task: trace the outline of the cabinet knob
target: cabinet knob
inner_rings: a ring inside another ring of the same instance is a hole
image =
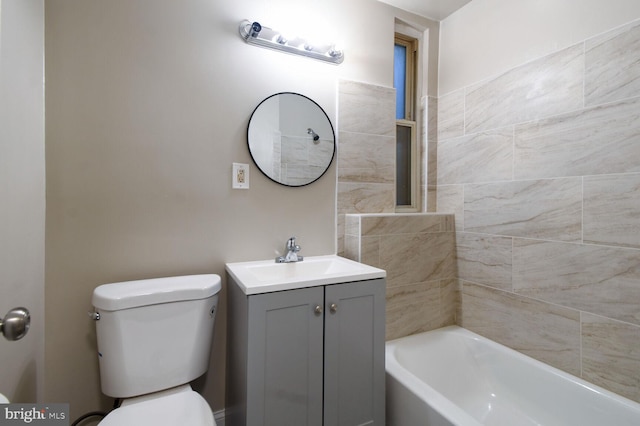
[[[314,313],[317,315],[321,315],[323,310],[321,305],[316,305],[314,308]]]
[[[337,312],[338,307],[336,303],[332,303],[330,306],[330,311],[333,315],[334,314]]]

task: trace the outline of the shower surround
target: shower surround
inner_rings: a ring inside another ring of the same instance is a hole
[[[393,213],[393,165],[394,151],[393,90],[356,82],[340,81],[338,92],[338,248],[345,256],[399,273],[390,273],[387,291],[387,340],[455,323],[530,356],[634,400],[640,401],[640,207],[640,22],[634,22],[504,72],[491,79],[452,91],[436,100],[429,98],[428,191],[431,202],[432,184],[436,189],[437,214],[397,215]],[[447,213],[455,213],[455,228],[447,222]]]
[[[461,300],[461,326],[634,400],[640,401],[640,203],[640,22],[634,22],[507,71],[491,79],[450,92],[438,99],[437,211],[455,213],[457,263]]]

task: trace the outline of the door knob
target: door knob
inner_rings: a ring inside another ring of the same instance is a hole
[[[21,307],[10,310],[3,319],[0,319],[0,330],[6,339],[12,341],[18,340],[26,335],[30,326],[30,316],[29,312],[26,308]]]
[[[314,308],[314,312],[317,316],[318,315],[322,314],[322,306],[318,304]]]
[[[333,315],[334,314],[337,312],[338,307],[336,303],[331,303],[330,306],[330,311]]]

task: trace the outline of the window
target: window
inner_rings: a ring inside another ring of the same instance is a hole
[[[396,211],[416,211],[418,206],[418,192],[419,182],[416,125],[416,97],[417,51],[418,43],[416,39],[396,33],[394,47],[394,87],[396,91]]]

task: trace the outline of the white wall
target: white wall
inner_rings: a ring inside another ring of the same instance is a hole
[[[0,0],[0,318],[14,307],[23,306],[30,310],[32,317],[31,329],[21,341],[9,342],[0,336],[0,391],[15,402],[34,402],[43,395],[44,330],[44,226],[45,222],[44,143],[44,96],[43,77],[44,55],[44,6],[42,0]]]
[[[628,22],[640,16],[640,2],[633,0],[526,0],[522,1],[500,0],[474,0],[441,22],[441,28],[439,96],[496,75],[516,66],[556,51]]]

